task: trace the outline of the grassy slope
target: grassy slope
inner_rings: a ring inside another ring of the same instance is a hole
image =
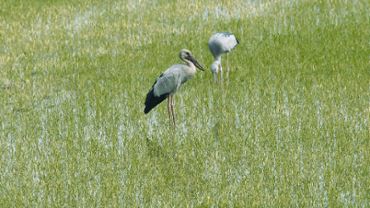
[[[33,1],[28,4],[5,1],[0,7],[0,40],[4,43],[0,48],[0,121],[0,166],[0,205],[86,206],[151,205],[155,206],[198,205],[242,206],[247,205],[291,205],[308,206],[369,205],[369,119],[370,113],[369,98],[369,4],[365,1],[347,3],[343,1],[301,1],[291,4],[284,3],[256,4],[239,2],[235,5],[226,2],[195,4],[180,2],[153,1],[139,4],[135,1],[102,3]],[[242,42],[229,58],[232,67],[237,69],[222,86],[213,85],[209,72],[197,74],[176,96],[176,110],[179,125],[175,134],[168,126],[165,104],[147,116],[143,116],[143,100],[155,77],[172,63],[178,62],[177,53],[183,47],[189,48],[204,65],[209,66],[211,59],[205,42],[213,31],[234,31]]]

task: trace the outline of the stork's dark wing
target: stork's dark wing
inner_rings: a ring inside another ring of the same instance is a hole
[[[163,77],[163,72],[156,80],[153,84],[151,90],[147,93],[145,103],[144,102],[145,106],[144,113],[147,114],[152,109],[160,103],[169,96],[167,95],[169,94],[165,95],[165,94],[161,96],[155,96],[154,91],[154,87],[158,80],[162,77]]]

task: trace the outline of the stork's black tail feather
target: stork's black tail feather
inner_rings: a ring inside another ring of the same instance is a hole
[[[159,104],[169,96],[169,93],[164,94],[159,96],[155,96],[154,93],[154,88],[152,88],[148,93],[146,97],[145,103],[145,107],[144,112],[146,114],[151,111],[151,110]]]

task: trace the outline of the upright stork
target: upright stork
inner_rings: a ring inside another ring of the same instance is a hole
[[[174,106],[173,96],[180,86],[190,79],[194,76],[196,72],[196,67],[204,72],[204,69],[193,56],[190,51],[186,49],[182,49],[179,54],[180,59],[186,63],[184,64],[177,64],[173,65],[161,74],[156,80],[152,86],[151,90],[147,94],[145,102],[145,106],[144,113],[147,114],[155,107],[168,97],[168,101],[167,105],[169,116],[170,122],[176,127],[175,119]]]

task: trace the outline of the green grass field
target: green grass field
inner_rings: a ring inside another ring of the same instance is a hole
[[[370,201],[370,12],[370,3],[365,0],[349,1],[345,0],[217,1],[149,1],[125,0],[94,1],[40,0],[21,1],[1,0],[0,12],[0,207],[329,207],[370,207]],[[169,125],[166,104],[162,104],[145,116],[143,112],[145,96],[157,76],[169,66],[179,62],[178,53],[181,48],[188,48],[208,70],[196,74],[175,96],[177,121],[176,131]],[[235,33],[242,43],[228,56],[231,67],[230,77],[220,85],[213,83],[209,68],[212,58],[207,46],[208,37],[215,31],[229,31]]]

